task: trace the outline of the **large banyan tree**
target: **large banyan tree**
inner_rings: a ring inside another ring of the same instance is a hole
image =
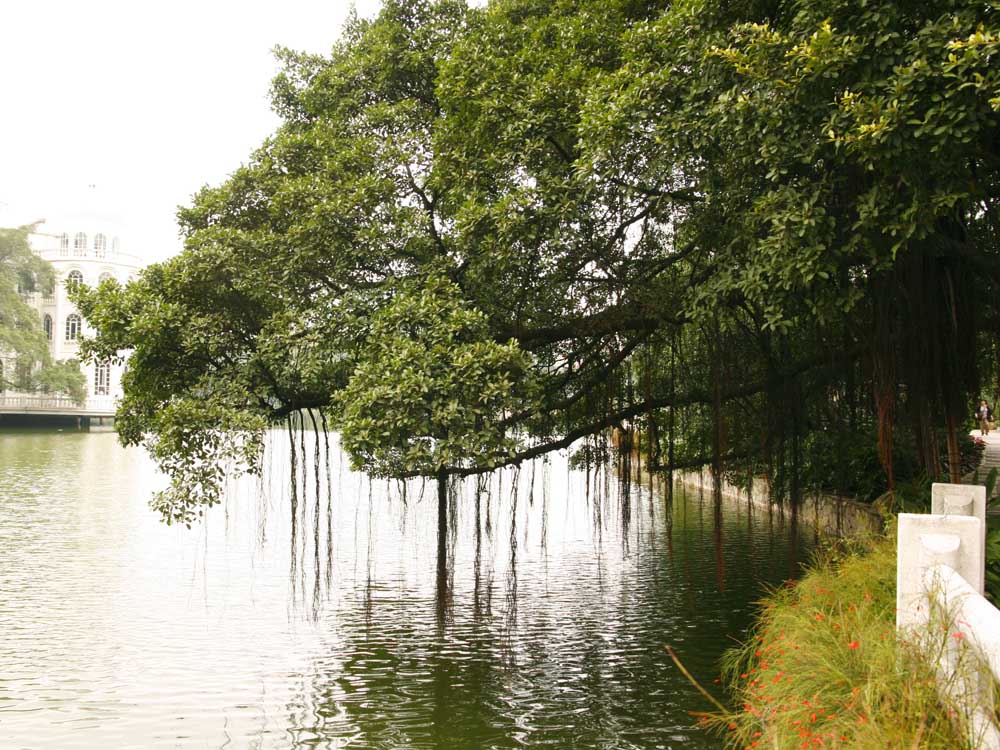
[[[78,294],[79,307],[99,332],[87,350],[100,358],[131,351],[117,427],[124,443],[146,442],[173,482],[156,503],[168,520],[188,521],[219,497],[223,465],[255,471],[264,429],[306,409],[334,427],[357,467],[384,477],[469,475],[513,464],[618,428],[626,448],[640,444],[654,470],[710,464],[717,474],[767,475],[779,497],[844,476],[851,445],[864,443],[893,481],[894,435],[906,434],[921,471],[959,470],[958,437],[985,382],[994,380],[1000,328],[994,289],[1000,289],[1000,20],[987,2],[864,3],[847,0],[759,1],[499,0],[474,9],[459,1],[389,0],[375,20],[351,19],[328,57],[278,51],[284,67],[272,84],[272,101],[284,124],[222,186],[204,188],[178,215],[187,240],[183,254],[154,266],[123,288],[110,281]]]

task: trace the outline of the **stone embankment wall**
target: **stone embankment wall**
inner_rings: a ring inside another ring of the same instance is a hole
[[[881,531],[884,522],[881,514],[871,506],[848,498],[816,492],[805,493],[799,508],[799,522],[813,525],[818,533],[842,537],[856,537]],[[749,491],[723,481],[722,494],[727,496],[749,501],[753,505],[766,509],[771,505],[768,483],[762,478],[755,478]],[[707,492],[713,491],[711,472],[706,469],[700,472],[675,472],[675,480],[687,486]]]

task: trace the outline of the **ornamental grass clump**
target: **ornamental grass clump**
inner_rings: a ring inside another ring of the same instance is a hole
[[[953,750],[967,746],[954,720],[955,711],[941,703],[930,664],[913,646],[895,637],[895,537],[879,540],[866,550],[826,552],[799,581],[774,590],[763,602],[757,624],[746,644],[724,656],[724,678],[739,709],[702,716],[706,725],[725,734],[727,748],[785,749],[790,748],[855,748],[860,750],[925,749]]]

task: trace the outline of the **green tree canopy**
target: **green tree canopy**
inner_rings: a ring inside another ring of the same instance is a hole
[[[99,335],[86,346],[92,357],[131,349],[119,433],[128,443],[147,439],[176,482],[159,504],[169,519],[186,520],[218,496],[218,477],[206,467],[221,450],[252,470],[261,429],[302,408],[326,409],[357,466],[384,476],[473,473],[520,461],[614,427],[642,429],[650,453],[667,468],[704,462],[798,477],[802,443],[812,433],[878,427],[884,462],[891,469],[894,414],[909,412],[927,471],[940,471],[934,430],[946,424],[954,447],[958,420],[981,382],[976,360],[982,337],[1000,329],[987,285],[997,279],[998,70],[996,13],[982,2],[912,3],[887,7],[823,0],[794,4],[689,0],[672,3],[499,0],[475,9],[455,1],[391,0],[374,20],[352,19],[328,57],[278,51],[285,68],[271,86],[282,125],[224,185],[204,188],[179,215],[187,236],[185,251],[127,285],[80,291],[77,302]]]
[[[53,363],[47,339],[37,312],[27,301],[27,295],[39,292],[51,293],[55,283],[55,275],[51,265],[31,250],[28,238],[32,226],[17,228],[0,228],[0,360],[5,364],[0,370],[0,390],[11,388],[21,391],[40,391],[66,394],[78,402],[82,402],[86,394],[85,379],[75,360]]]
[[[48,347],[37,313],[25,299],[24,295],[45,289],[51,291],[54,284],[54,275],[50,265],[31,251],[28,241],[29,226],[15,229],[0,227],[0,352],[15,361],[21,359],[39,361],[47,357]],[[3,387],[14,386],[14,371],[3,373]]]

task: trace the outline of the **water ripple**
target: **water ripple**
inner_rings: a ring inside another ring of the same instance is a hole
[[[718,744],[692,727],[688,711],[704,707],[696,693],[676,673],[663,647],[670,642],[694,673],[710,685],[720,652],[746,628],[753,603],[764,587],[796,573],[804,545],[779,518],[728,502],[717,527],[711,498],[681,495],[669,512],[660,496],[634,484],[625,515],[615,480],[570,471],[562,458],[488,480],[477,507],[474,481],[458,489],[445,567],[439,566],[433,486],[384,484],[350,472],[336,453],[318,488],[310,470],[292,550],[287,458],[279,449],[268,452],[269,483],[234,482],[226,502],[191,530],[163,526],[147,507],[151,492],[164,484],[143,451],[122,449],[111,434],[0,431],[0,748],[371,748],[710,748]]]

